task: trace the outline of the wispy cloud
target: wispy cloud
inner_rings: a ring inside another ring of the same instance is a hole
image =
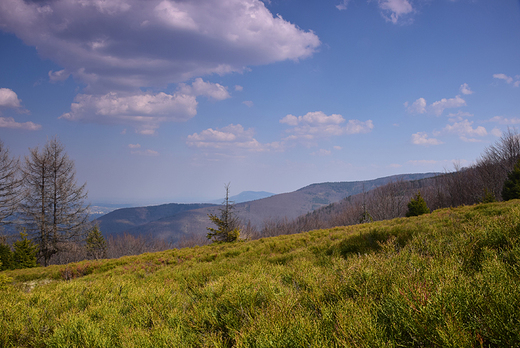
[[[63,70],[55,71],[49,71],[48,75],[51,82],[60,82],[64,81],[68,79],[70,75],[71,74],[64,69]]]
[[[348,6],[348,3],[351,1],[349,0],[342,0],[340,4],[336,5],[336,8],[341,11],[342,10],[347,10]]]
[[[155,157],[159,156],[159,152],[158,152],[154,150],[149,149],[145,150],[134,150],[130,152],[132,155],[145,156]]]
[[[460,88],[461,93],[465,95],[470,95],[474,93],[470,88],[467,83],[465,83],[461,85]]]
[[[492,78],[504,80],[506,83],[511,84],[515,87],[519,87],[520,85],[520,77],[519,75],[515,76],[515,78],[512,77],[502,73],[498,73],[500,74],[494,74]]]
[[[321,157],[326,156],[330,156],[332,152],[329,150],[323,149],[321,149],[317,151],[311,153],[312,156],[319,156]]]
[[[457,113],[450,113],[446,116],[450,118],[450,120],[454,120],[453,122],[457,121],[455,120],[460,120],[466,117],[472,117],[475,115],[468,112],[464,112],[459,110]]]
[[[502,132],[501,130],[497,128],[493,128],[490,133],[493,135],[497,137],[501,137],[502,136]]]
[[[411,140],[412,144],[426,146],[443,144],[444,143],[435,138],[430,138],[427,133],[423,132],[417,132],[419,133],[412,134]]]
[[[4,128],[17,129],[33,131],[41,129],[42,126],[40,124],[36,124],[32,122],[28,122],[22,123],[17,122],[11,117],[0,117],[0,128]]]
[[[491,122],[495,122],[504,125],[511,125],[520,124],[520,118],[518,117],[507,118],[503,116],[496,116],[487,121]]]
[[[245,130],[241,124],[231,125],[218,129],[209,128],[199,133],[195,133],[188,136],[186,142],[188,146],[206,150],[223,150],[232,153],[236,153],[242,151],[262,152],[271,149],[275,149],[278,145],[278,143],[266,144],[262,144],[254,138],[254,130],[250,128]]]
[[[462,160],[426,160],[422,159],[424,160],[410,160],[405,163],[415,166],[427,167],[438,166],[442,166],[446,169],[449,169],[449,167],[459,166],[460,167],[464,167],[469,165],[472,163],[469,161],[464,159]]]

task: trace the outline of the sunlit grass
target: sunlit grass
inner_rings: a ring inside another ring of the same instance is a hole
[[[517,201],[434,211],[428,215],[263,239],[254,241],[173,250],[112,260],[88,261],[63,266],[0,272],[0,346],[11,347],[335,347],[463,347],[520,346],[520,209]]]

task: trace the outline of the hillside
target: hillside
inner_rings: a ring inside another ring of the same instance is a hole
[[[251,222],[252,225],[260,227],[268,218],[275,220],[284,218],[292,219],[305,214],[319,208],[341,200],[348,196],[363,192],[363,187],[367,191],[395,180],[417,180],[434,176],[437,173],[423,173],[421,174],[404,174],[364,181],[327,183],[313,184],[289,193],[280,194],[257,200],[236,204],[236,212],[244,223]],[[106,235],[110,235],[125,232],[135,235],[150,235],[176,242],[180,237],[192,235],[205,236],[207,232],[206,227],[212,226],[207,214],[218,213],[218,206],[207,206],[202,208],[185,209],[174,212],[163,210],[163,214],[153,214],[154,218],[139,220],[136,216],[150,216],[149,209],[157,211],[157,207],[147,207],[120,209],[106,215],[99,219],[101,231]]]
[[[229,197],[229,200],[235,203],[241,203],[260,199],[267,198],[276,194],[264,191],[244,191],[239,194],[234,196]],[[220,204],[223,202],[224,198],[216,200],[214,200],[209,202],[209,203]]]
[[[90,347],[349,347],[511,347],[520,345],[520,201],[505,202],[438,210],[427,215],[262,239],[254,241],[174,250],[110,260],[86,261],[75,264],[2,272],[0,276],[0,346],[41,347],[45,346]]]
[[[117,209],[95,220],[105,235],[106,236],[117,234],[131,230],[131,229],[160,219],[166,216],[172,216],[187,211],[210,207],[214,206],[214,204],[180,204],[172,203],[162,205],[142,207]]]

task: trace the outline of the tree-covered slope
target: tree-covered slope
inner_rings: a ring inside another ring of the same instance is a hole
[[[280,194],[265,198],[236,204],[236,212],[244,224],[250,223],[260,229],[265,220],[293,219],[319,208],[341,200],[348,196],[363,192],[363,187],[367,191],[396,180],[418,180],[434,176],[437,173],[422,173],[418,174],[404,174],[364,181],[346,182],[336,182],[313,184],[292,192]],[[174,242],[186,236],[195,236],[204,237],[207,232],[206,227],[213,225],[207,215],[214,214],[217,210],[216,206],[201,205],[198,209],[195,204],[168,204],[159,206],[120,209],[110,213],[98,219],[101,231],[106,235],[111,235],[126,232],[135,235],[141,235],[159,237]]]
[[[186,211],[199,209],[214,206],[214,204],[183,204],[172,203],[163,205],[129,208],[121,208],[104,215],[94,221],[99,225],[101,231],[107,236],[114,235],[129,231],[134,228],[166,217],[170,217]]]
[[[221,244],[113,259],[0,273],[0,346],[43,347],[333,347],[512,347],[520,344],[520,201],[505,202],[438,210],[418,217],[405,218],[230,244]]]

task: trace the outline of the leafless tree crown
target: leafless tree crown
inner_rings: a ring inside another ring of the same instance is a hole
[[[87,195],[84,184],[78,187],[75,177],[74,162],[68,158],[63,146],[57,139],[53,137],[40,152],[39,148],[30,149],[30,155],[26,157],[23,169],[23,198],[22,209],[26,227],[34,241],[38,244],[40,256],[45,265],[52,256],[61,251],[68,242],[78,240],[84,237],[88,220],[88,207],[83,206]]]
[[[0,224],[4,225],[13,221],[11,219],[17,211],[20,198],[19,190],[21,181],[19,174],[19,160],[10,156],[9,150],[1,140],[0,143]]]

